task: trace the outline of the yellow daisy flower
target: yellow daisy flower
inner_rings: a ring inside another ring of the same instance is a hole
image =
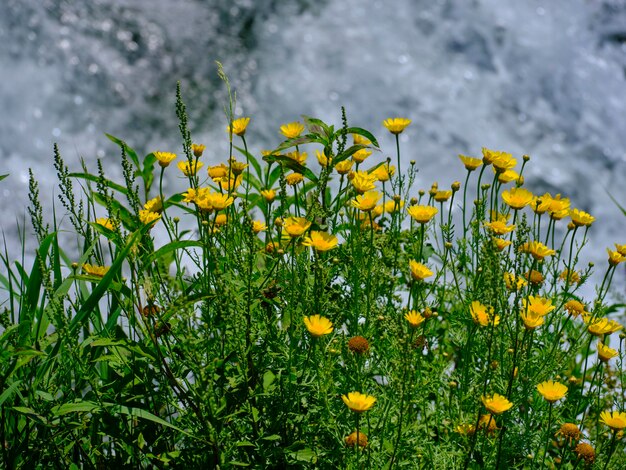
[[[343,401],[349,409],[355,412],[360,413],[367,411],[373,407],[376,401],[375,397],[359,393],[361,392],[351,392],[346,395],[342,395],[342,399]]]
[[[290,122],[292,123],[285,124],[280,127],[280,132],[288,139],[293,139],[299,137],[304,130],[304,125],[299,122]]]
[[[303,217],[290,217],[284,220],[283,227],[286,232],[290,237],[294,238],[298,237],[302,235],[308,230],[311,225],[310,221]]]
[[[502,198],[507,205],[516,210],[522,209],[524,207],[530,204],[533,199],[533,194],[529,191],[523,188],[512,188],[502,193]]]
[[[600,421],[609,427],[614,431],[619,430],[626,428],[626,412],[613,411],[611,412],[607,411],[603,411],[600,416]]]
[[[317,251],[328,251],[337,247],[338,245],[338,239],[335,235],[320,231],[311,231],[309,236],[304,238],[302,245],[311,247]]]
[[[460,154],[459,153],[459,157],[462,162],[467,170],[471,172],[475,170],[483,164],[481,163],[483,163],[481,159],[471,157]]]
[[[421,224],[427,223],[438,213],[438,209],[436,207],[425,205],[414,205],[407,209],[408,214],[417,222]]]
[[[177,158],[176,154],[168,152],[164,152],[156,151],[154,154],[158,161],[160,166],[164,168],[168,166],[173,160]]]
[[[414,310],[409,311],[411,312],[406,313],[404,317],[412,328],[416,328],[420,326],[425,320],[425,317],[424,317],[418,312]]]
[[[390,118],[383,121],[383,126],[389,130],[392,134],[397,135],[403,132],[406,127],[411,124],[411,120],[406,118]]]
[[[351,205],[356,208],[364,212],[368,212],[374,209],[381,197],[381,194],[377,191],[369,191],[364,194],[356,196],[355,200],[351,200]]]
[[[563,384],[557,382],[551,381],[546,381],[537,385],[537,389],[544,399],[550,403],[553,403],[563,398],[567,394],[568,388]]]
[[[410,260],[409,265],[410,270],[412,278],[417,281],[422,281],[427,278],[432,276],[434,273],[426,266],[414,260]]]
[[[492,414],[498,415],[503,413],[510,409],[514,404],[505,397],[496,393],[491,396],[484,396],[481,398],[484,405],[487,409]]]
[[[333,324],[329,319],[318,314],[302,318],[307,329],[312,336],[316,338],[332,333],[333,329]]]
[[[234,134],[238,136],[244,136],[248,125],[250,121],[250,117],[244,117],[233,120],[232,126],[227,126],[226,130],[230,133]]]

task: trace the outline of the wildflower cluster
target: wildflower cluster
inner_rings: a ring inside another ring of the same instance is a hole
[[[348,125],[345,112],[338,127],[310,117],[279,126],[273,150],[256,149],[247,142],[256,121],[249,117],[229,118],[225,125],[229,154],[192,141],[180,93],[177,105],[184,152],[154,151],[141,160],[124,142],[112,137],[122,150],[124,185],[103,175],[74,174],[97,187],[85,186],[88,221],[75,214],[82,240],[78,255],[67,255],[57,242],[58,227],[43,237],[34,271],[18,274],[33,284],[9,295],[16,310],[2,337],[3,428],[5,461],[27,464],[59,453],[66,463],[152,466],[223,467],[227,466],[357,468],[425,467],[537,468],[541,466],[622,465],[626,423],[621,366],[624,356],[622,326],[606,299],[618,265],[626,260],[626,244],[609,249],[603,280],[593,300],[581,294],[592,270],[577,261],[595,219],[561,194],[535,194],[525,186],[524,169],[531,158],[483,148],[481,156],[449,157],[465,180],[418,190],[416,162],[401,171],[402,155],[417,153],[400,145],[399,134],[411,131],[409,118],[384,119],[380,130],[397,144],[389,158],[372,132]],[[166,193],[164,180],[184,180],[185,191]],[[70,256],[76,256],[70,271],[60,263]]]

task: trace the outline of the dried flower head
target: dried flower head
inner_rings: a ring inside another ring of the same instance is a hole
[[[348,349],[353,352],[357,354],[363,355],[368,352],[370,347],[369,343],[365,337],[361,336],[353,336],[348,342]]]

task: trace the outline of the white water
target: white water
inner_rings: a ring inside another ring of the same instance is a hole
[[[180,80],[191,117],[194,140],[207,143],[210,161],[224,160],[226,153],[223,113],[224,91],[216,76],[214,60],[222,60],[238,93],[238,112],[253,117],[248,136],[255,151],[278,143],[277,126],[306,114],[339,123],[341,104],[346,106],[350,123],[371,129],[380,138],[385,154],[393,155],[393,142],[380,123],[385,118],[398,115],[413,118],[413,124],[402,136],[404,161],[415,159],[420,169],[417,187],[428,187],[434,179],[444,186],[465,176],[456,157],[458,153],[477,155],[483,146],[531,156],[532,162],[525,173],[527,184],[535,191],[563,192],[572,198],[573,205],[597,216],[585,260],[594,260],[600,272],[606,264],[605,248],[616,242],[626,243],[626,220],[606,195],[606,188],[626,206],[626,80],[626,2],[622,0],[478,1],[397,0],[393,2],[362,0],[326,1],[225,1],[106,0],[75,2],[27,0],[0,0],[0,63],[4,82],[0,90],[0,174],[12,174],[0,184],[0,220],[14,254],[18,249],[14,219],[23,215],[27,200],[27,168],[32,167],[40,180],[44,202],[50,207],[53,187],[52,142],[58,142],[69,166],[77,170],[80,155],[94,171],[96,158],[102,158],[106,168],[115,168],[120,153],[102,134],[107,131],[125,140],[142,154],[158,149],[181,152],[173,103],[176,80]],[[623,270],[613,282],[624,293]]]

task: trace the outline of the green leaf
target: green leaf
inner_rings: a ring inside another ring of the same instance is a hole
[[[360,135],[366,138],[372,142],[372,145],[378,148],[380,147],[378,142],[374,135],[368,131],[362,128],[358,127],[348,127],[345,132],[348,134],[355,134]],[[343,129],[337,132],[337,136],[343,134]]]
[[[0,407],[2,406],[5,401],[13,396],[19,386],[22,382],[22,380],[17,380],[14,382],[8,387],[4,391],[0,396]]]
[[[117,413],[133,417],[144,419],[173,429],[195,439],[195,436],[147,411],[139,408],[133,408],[110,403],[105,404],[107,410],[113,414]]]
[[[269,388],[275,380],[276,376],[273,372],[268,370],[263,375],[263,390],[267,392]]]
[[[0,181],[1,181],[10,175],[8,174],[3,174],[5,175],[0,175]]]
[[[155,251],[151,253],[143,260],[145,264],[149,264],[171,252],[175,251],[182,248],[193,247],[201,247],[202,243],[198,241],[190,240],[185,240],[181,241],[174,241],[167,244]]]
[[[125,195],[128,193],[128,189],[125,187],[111,181],[105,178],[101,181],[105,184],[104,185],[108,187]],[[83,179],[94,182],[98,183],[101,179],[97,176],[87,173],[70,173],[69,176],[71,177]]]
[[[110,140],[118,145],[125,150],[126,154],[130,157],[133,162],[138,170],[142,169],[141,168],[139,160],[137,153],[122,140],[115,137],[109,134],[105,133],[106,137]]]
[[[614,203],[621,211],[624,216],[626,216],[626,208],[621,205],[612,194],[608,192],[609,191],[605,189],[605,190],[611,199]]]
[[[63,404],[63,405],[56,406],[51,409],[51,413],[55,416],[61,416],[72,413],[78,413],[87,412],[92,413],[96,411],[100,411],[102,408],[97,403],[89,401],[79,401],[79,402]]]
[[[76,313],[69,326],[70,333],[73,333],[80,325],[92,312],[96,310],[98,303],[103,296],[115,277],[120,271],[123,263],[130,251],[141,238],[149,230],[150,226],[145,226],[133,233],[130,237],[125,247],[120,252],[108,271]]]
[[[313,182],[318,184],[318,179],[311,170],[304,166],[299,163],[293,159],[285,155],[272,155],[263,156],[264,160],[268,162],[278,162],[282,164],[295,172],[299,173],[303,175]]]

